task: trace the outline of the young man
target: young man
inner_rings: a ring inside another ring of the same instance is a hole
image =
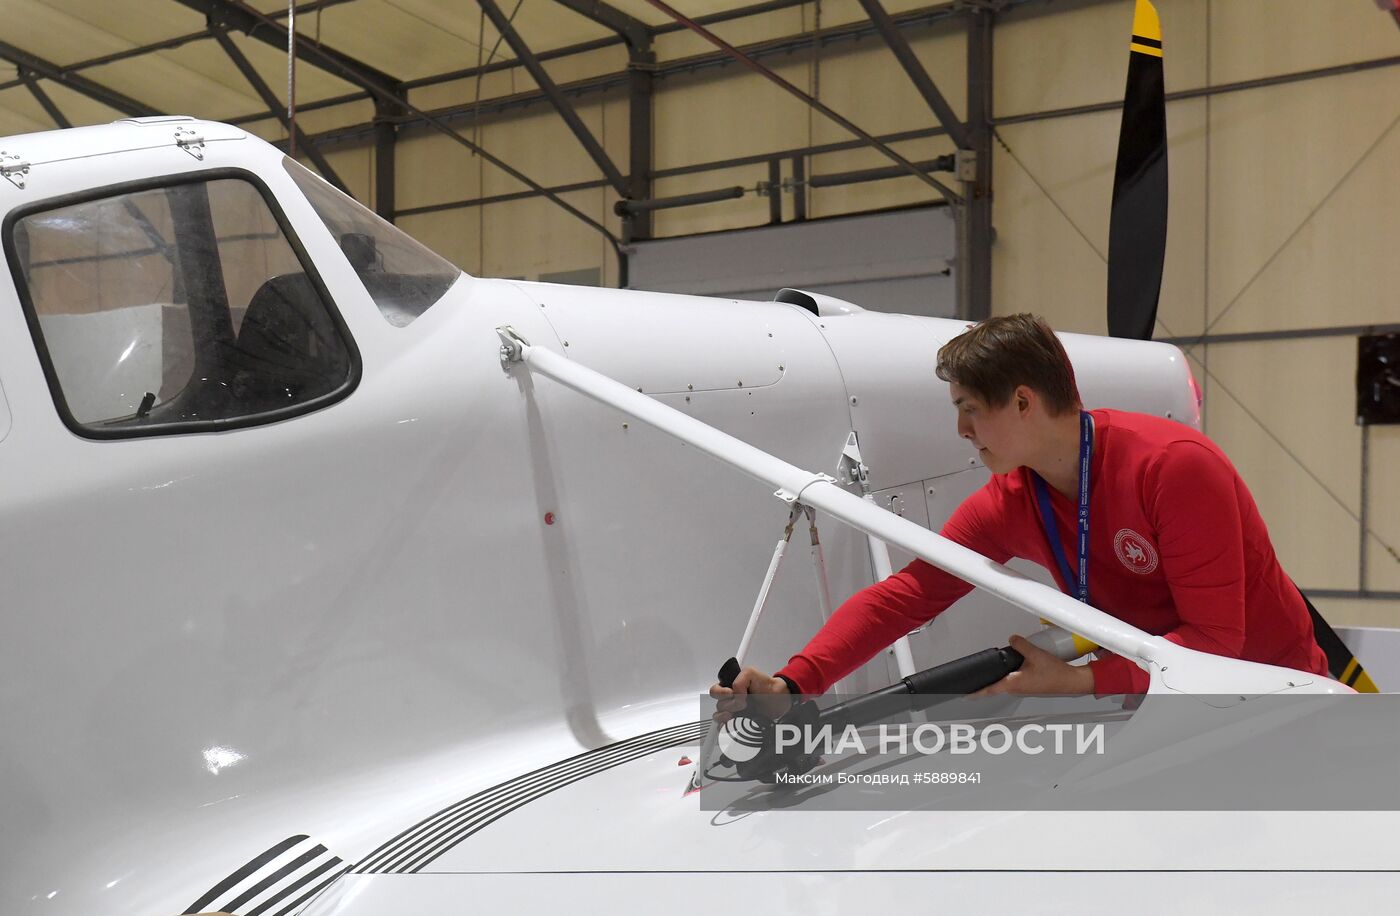
[[[1203,435],[1178,422],[1153,416],[1105,409],[1083,412],[1071,365],[1063,347],[1043,319],[1025,314],[989,319],[952,340],[938,352],[937,377],[947,382],[958,416],[958,434],[971,442],[994,477],[958,507],[940,533],[1000,563],[1019,556],[1051,569],[1063,590],[1144,630],[1193,649],[1327,675],[1327,665],[1301,595],[1282,570],[1249,490],[1221,450]],[[773,677],[746,667],[729,690],[715,685],[711,695],[821,693],[899,637],[940,613],[972,586],[918,559],[900,572],[848,599],[800,653]],[[1010,644],[1026,658],[1022,667],[984,692],[1034,695],[1143,693],[1150,676],[1128,659],[1104,652],[1086,666],[1071,666],[1014,635]],[[1082,508],[1089,510],[1088,551],[1080,551],[1079,520]],[[1088,456],[1087,491],[1081,490],[1081,459]],[[1051,545],[1050,530],[1058,534],[1059,552]]]

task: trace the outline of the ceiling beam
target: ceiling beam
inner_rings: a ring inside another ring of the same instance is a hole
[[[286,52],[288,38],[287,28],[268,15],[260,13],[238,0],[174,0],[179,3],[206,16],[211,29],[233,29]],[[296,40],[296,53],[298,58],[368,91],[397,95],[401,91],[399,80],[350,56],[298,34]]]
[[[960,149],[971,149],[971,139],[969,131],[956,115],[913,51],[906,37],[894,19],[888,14],[879,0],[858,0],[881,37],[890,49],[942,126]]]
[[[652,38],[651,31],[645,23],[599,0],[553,0],[557,3],[600,25],[613,31],[623,38],[630,47],[643,50],[650,48]]]
[[[70,129],[73,125],[47,93],[38,83],[37,79],[31,74],[21,68],[19,72],[19,78],[59,129]]]
[[[76,72],[165,50],[169,50],[212,37],[212,30],[206,29],[199,32],[189,33],[83,60],[62,66],[59,71],[65,77]],[[350,2],[354,0],[312,0],[295,7],[299,15]],[[22,81],[16,80],[0,84],[0,91],[17,86]],[[284,9],[268,14],[273,18],[284,18],[288,15]]]
[[[221,29],[216,28],[212,30],[215,40],[279,122],[293,135],[296,147],[302,150],[324,178],[340,190],[349,194],[349,190],[322,153],[308,138],[300,126],[291,121],[286,109],[273,91],[227,33]]]
[[[92,80],[75,74],[65,74],[61,67],[0,40],[0,58],[10,61],[25,71],[51,80],[131,117],[146,117],[161,114],[158,110]]]
[[[477,0],[479,6],[518,58],[587,153],[620,196],[626,197],[628,192],[627,183],[614,163],[535,56],[494,0]]]

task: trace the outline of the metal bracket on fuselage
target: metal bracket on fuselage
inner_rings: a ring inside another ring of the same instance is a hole
[[[858,485],[863,494],[870,492],[869,477],[869,467],[863,463],[858,443],[858,438],[856,432],[852,430],[849,434],[838,462],[838,473],[841,483]]]
[[[499,352],[501,361],[508,370],[510,363],[520,362],[523,358],[524,348],[530,346],[529,342],[522,337],[512,326],[499,326],[496,331],[502,342]]]

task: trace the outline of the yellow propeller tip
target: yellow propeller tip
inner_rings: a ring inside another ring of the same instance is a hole
[[[1159,16],[1153,4],[1147,0],[1136,0],[1136,5],[1132,32],[1134,36],[1153,40],[1160,43],[1162,39],[1162,32]]]

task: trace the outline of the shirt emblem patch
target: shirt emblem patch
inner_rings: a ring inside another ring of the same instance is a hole
[[[1156,550],[1147,539],[1130,529],[1124,528],[1115,535],[1114,542],[1115,552],[1123,565],[1133,572],[1144,575],[1154,572],[1158,566],[1159,560]]]

